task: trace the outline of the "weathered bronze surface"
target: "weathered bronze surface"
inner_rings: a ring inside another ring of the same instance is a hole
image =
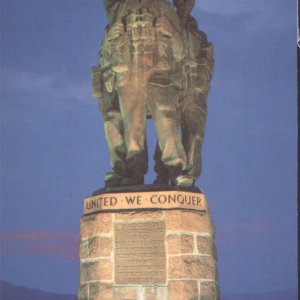
[[[166,262],[165,237],[165,221],[148,221],[150,222],[121,223],[117,223],[114,225],[115,247],[114,255],[115,267],[115,284],[166,284]]]
[[[212,45],[208,42],[205,34],[198,29],[197,22],[190,14],[194,5],[194,0],[173,0],[173,7],[167,0],[105,0],[104,3],[109,19],[100,51],[99,67],[93,68],[93,84],[94,96],[100,99],[100,107],[103,117],[105,132],[109,148],[112,171],[105,176],[106,186],[121,186],[143,184],[148,165],[147,150],[145,135],[147,118],[152,118],[156,129],[158,141],[155,157],[156,163],[155,169],[158,174],[156,182],[181,186],[192,186],[201,171],[201,149],[203,141],[206,116],[206,100],[212,75],[213,65]]]

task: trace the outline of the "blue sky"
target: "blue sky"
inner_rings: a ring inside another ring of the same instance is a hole
[[[91,96],[90,68],[97,64],[98,49],[107,20],[100,0],[12,0],[2,0],[1,5],[1,182],[1,211],[2,255],[1,278],[13,283],[59,293],[76,293],[79,277],[79,269],[77,249],[83,198],[102,186],[102,178],[109,169],[109,159],[97,102]],[[193,14],[215,47],[215,72],[208,101],[209,110],[203,156],[203,174],[197,184],[203,189],[208,199],[217,233],[219,280],[222,291],[242,293],[261,292],[295,289],[297,284],[296,195],[297,132],[296,69],[296,1],[288,0],[202,0],[198,1]],[[149,151],[152,156],[156,138],[150,121],[148,131]],[[151,163],[147,180],[149,184],[154,177]]]

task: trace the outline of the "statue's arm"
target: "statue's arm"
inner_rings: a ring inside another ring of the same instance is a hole
[[[160,33],[172,39],[172,46],[175,57],[174,58],[179,61],[183,60],[184,54],[184,44],[182,34],[182,29],[179,23],[179,21],[178,17],[176,13],[170,4],[166,3],[166,5],[161,9],[160,13],[160,17],[157,18],[154,25]]]
[[[180,28],[177,15],[172,7],[169,3],[166,3],[162,2],[161,5],[158,10],[159,14],[159,16],[156,20],[155,22],[155,26],[164,34],[172,36],[181,30],[180,29]]]
[[[93,97],[98,99],[102,98],[103,94],[102,85],[102,71],[101,67],[97,66],[98,67],[93,67],[92,70],[91,74],[92,80],[92,85]]]
[[[98,66],[94,67],[92,67],[91,73],[92,81],[92,85],[93,97],[97,98],[99,99],[103,97],[103,74],[109,67],[109,61],[107,57],[108,53],[106,52],[109,51],[109,50],[107,46],[107,33],[109,29],[109,25],[107,25],[105,29],[104,37],[101,43],[98,55],[99,55]]]
[[[210,88],[210,82],[212,78],[214,69],[214,51],[213,44],[209,42],[205,33],[199,30],[198,29],[197,34],[200,39],[200,44],[201,46],[198,53],[198,67],[199,65],[198,72],[200,83],[207,92]]]
[[[126,0],[104,0],[103,3],[104,1],[104,6],[107,12],[107,13],[111,13],[112,11],[117,9],[120,4]]]

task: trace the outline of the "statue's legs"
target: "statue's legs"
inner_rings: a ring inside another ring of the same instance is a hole
[[[161,151],[161,160],[164,166],[168,171],[170,177],[174,179],[180,175],[186,167],[186,157],[184,149],[181,142],[179,131],[179,120],[177,110],[177,98],[176,91],[173,87],[167,86],[161,86],[149,83],[147,91],[147,104],[151,113],[155,126],[157,132],[159,147]]]
[[[143,183],[144,174],[147,172],[148,166],[147,151],[145,137],[146,115],[144,79],[141,70],[135,70],[132,68],[126,75],[126,84],[122,84],[118,87],[119,103],[124,126],[124,137],[127,151],[126,156],[127,178],[120,183],[124,185],[139,184]]]
[[[125,146],[123,122],[120,111],[118,97],[116,91],[109,93],[104,88],[103,95],[103,99],[100,100],[100,109],[102,113],[105,134],[109,149],[110,155],[110,160],[112,171],[105,176],[105,182],[107,186],[113,186],[118,185],[122,177],[126,176],[126,155],[127,151]]]
[[[207,109],[206,101],[207,95],[187,90],[181,102],[180,113],[182,136],[182,143],[184,147],[187,158],[187,166],[184,175],[188,176],[194,181],[200,176],[202,167],[201,156],[201,151],[204,137]],[[155,162],[154,168],[157,174],[157,177],[154,183],[161,184],[168,184],[170,178],[167,170],[162,160],[162,151],[157,143],[154,156]]]
[[[156,144],[154,155],[154,160],[155,162],[154,169],[157,174],[156,178],[153,183],[156,184],[169,184],[170,176],[169,177],[169,172],[164,164],[161,159],[162,155],[161,149],[160,148],[158,142]]]
[[[201,158],[201,151],[204,138],[205,127],[207,110],[206,99],[207,95],[201,94],[203,93],[198,93],[192,90],[193,91],[188,91],[183,100],[183,105],[181,113],[182,141],[184,147],[187,155],[187,163],[186,174],[190,176],[195,180],[200,176],[201,172],[202,165]]]

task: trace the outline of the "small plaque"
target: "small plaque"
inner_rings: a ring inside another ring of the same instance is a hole
[[[166,262],[165,239],[165,221],[152,221],[150,222],[120,223],[115,223],[115,228],[114,232],[115,236],[115,248],[114,252],[115,264],[115,284],[165,284],[166,280]]]

